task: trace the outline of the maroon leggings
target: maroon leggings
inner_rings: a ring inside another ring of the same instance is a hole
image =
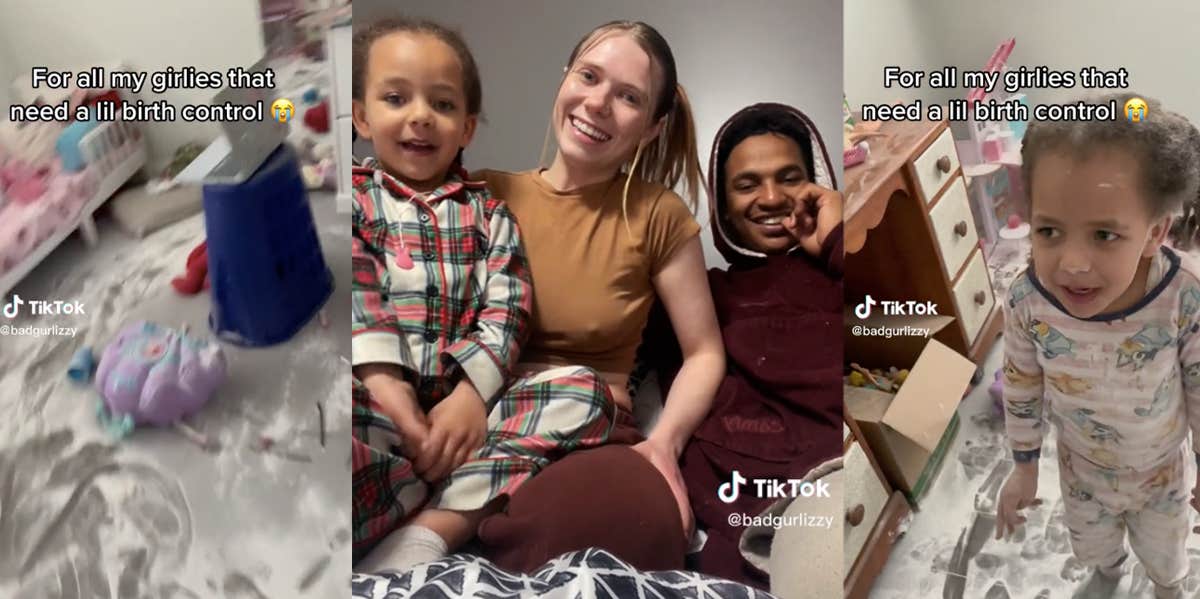
[[[503,569],[530,573],[562,553],[591,547],[603,548],[642,571],[683,568],[686,543],[676,501],[666,481],[654,466],[630,447],[644,439],[629,411],[620,410],[607,446],[574,452],[551,464],[520,487],[511,497],[504,511],[483,520],[478,529],[478,537],[487,557]]]

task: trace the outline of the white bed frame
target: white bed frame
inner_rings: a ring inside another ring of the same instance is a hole
[[[146,159],[145,139],[141,131],[133,124],[125,121],[117,121],[103,123],[83,136],[79,143],[81,152],[89,169],[100,180],[92,197],[85,203],[73,222],[61,228],[40,244],[12,270],[0,277],[0,298],[5,298],[13,288],[75,230],[79,230],[85,243],[94,247],[99,236],[93,219],[94,212],[137,172],[145,165]],[[125,156],[118,156],[124,148],[130,148]]]

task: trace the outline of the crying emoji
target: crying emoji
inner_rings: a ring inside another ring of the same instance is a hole
[[[1141,97],[1133,97],[1126,102],[1124,108],[1127,119],[1131,122],[1135,123],[1143,121],[1147,118],[1147,103]]]

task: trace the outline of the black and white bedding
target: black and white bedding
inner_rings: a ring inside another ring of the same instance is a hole
[[[354,599],[399,599],[411,597],[426,599],[459,598],[573,598],[620,599],[629,597],[669,599],[771,599],[773,595],[742,584],[687,571],[641,572],[600,548],[567,553],[552,560],[531,575],[515,574],[501,569],[484,558],[467,554],[457,554],[419,566],[403,575],[390,576],[358,574],[352,576],[352,591]]]

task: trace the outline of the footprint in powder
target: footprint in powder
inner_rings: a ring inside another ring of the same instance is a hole
[[[191,545],[191,514],[178,482],[148,465],[120,462],[109,447],[89,442],[76,447],[70,430],[32,438],[10,451],[0,452],[0,495],[10,500],[15,509],[0,513],[0,540],[30,548],[15,555],[0,552],[0,580],[15,572],[57,572],[59,579],[75,581],[62,587],[64,596],[75,596],[80,589],[114,589],[122,596],[143,596],[152,578],[182,568]],[[27,586],[29,593],[16,596],[47,596]],[[29,473],[40,472],[39,476],[26,480]]]
[[[1020,554],[1023,559],[1028,560],[1041,560],[1046,558],[1050,553],[1047,548],[1044,537],[1039,536],[1028,539],[1023,545]]]
[[[993,429],[996,418],[995,418],[991,411],[975,414],[970,417],[972,424],[981,429]]]
[[[988,576],[994,575],[996,570],[1003,564],[1003,559],[991,553],[981,553],[974,559],[975,564],[983,575]]]
[[[951,561],[954,557],[955,545],[947,545],[936,552],[935,556],[931,564],[930,571],[934,573],[943,573],[949,571]],[[923,557],[928,555],[933,552],[931,547],[931,550],[912,557],[923,561]]]
[[[1064,515],[1064,504],[1061,498],[1057,500],[1045,527],[1045,536],[1047,549],[1053,553],[1068,554],[1072,552],[1070,541],[1070,534],[1068,529],[1065,524]]]
[[[181,586],[176,583],[168,583],[161,587],[157,596],[163,599],[201,599],[201,595]]]
[[[1130,596],[1141,596],[1150,594],[1153,588],[1153,584],[1146,574],[1143,566],[1139,563],[1134,563],[1130,571]]]
[[[1060,577],[1064,580],[1071,582],[1079,582],[1085,579],[1090,572],[1090,568],[1080,563],[1074,556],[1070,556],[1066,560],[1060,573]]]
[[[233,599],[268,599],[266,595],[260,590],[251,578],[240,572],[235,571],[227,575],[223,583],[224,596]]]
[[[966,446],[959,454],[958,458],[964,469],[966,475],[968,479],[973,479],[984,473],[991,465],[995,458],[995,452],[993,448],[977,444],[971,444]]]
[[[1010,599],[1010,595],[1003,581],[997,580],[988,590],[983,599]]]
[[[1029,523],[1027,521],[1026,524],[1017,527],[1014,533],[1009,537],[1009,541],[1015,543],[1025,543],[1028,536]]]
[[[1185,578],[1182,584],[1185,593],[1191,596],[1200,588],[1200,551],[1189,548],[1188,552],[1190,564],[1189,573]]]
[[[61,379],[69,361],[75,350],[76,341],[71,337],[65,335],[49,336],[40,344],[35,357],[27,364],[25,378],[25,392],[34,396],[38,390],[46,389],[48,381],[52,385]],[[32,411],[40,411],[48,395],[32,407]],[[54,326],[43,323],[36,326]]]

